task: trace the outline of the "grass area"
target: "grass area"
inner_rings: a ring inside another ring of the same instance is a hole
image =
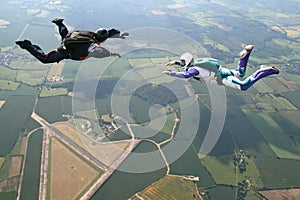
[[[14,93],[14,95],[37,95],[39,92],[39,88],[30,86],[23,84],[21,84]]]
[[[289,91],[289,87],[288,89],[282,82],[275,78],[266,78],[265,77],[264,82],[268,85],[276,92],[285,92]]]
[[[294,82],[289,80],[287,80],[283,77],[277,77],[278,80],[287,87],[290,91],[294,91],[299,89],[298,85]]]
[[[300,120],[300,110],[295,110],[297,111],[284,111],[280,112],[281,117],[282,116],[294,124],[299,128],[300,127],[300,123],[299,118]]]
[[[203,196],[205,200],[208,199],[206,200],[212,199],[210,200],[227,199],[235,199],[236,188],[232,186],[217,185],[217,186],[209,188],[210,189],[204,191],[208,191],[208,194],[204,195]]]
[[[0,140],[0,156],[3,156],[9,153],[18,139],[20,133],[24,132],[24,128],[31,115],[35,99],[34,96],[11,96],[6,102],[4,106],[1,108],[0,117],[0,128],[1,138],[6,138]]]
[[[165,76],[161,73],[164,68],[160,65],[156,65],[156,66],[152,64],[153,65],[148,64],[150,65],[147,65],[147,67],[142,67],[137,69],[136,72],[145,79],[147,80],[152,78],[156,78],[158,77]],[[163,81],[159,83],[164,83],[164,81]]]
[[[93,120],[98,120],[97,110],[89,110],[91,111],[86,111],[78,112],[75,114],[81,117]]]
[[[255,162],[257,167],[259,171],[264,184],[265,189],[278,188],[287,188],[300,187],[300,184],[299,179],[296,175],[300,168],[300,160],[280,159],[269,158],[265,157],[266,158],[261,158],[255,159]]]
[[[169,62],[169,58],[167,57],[163,57],[165,58],[150,58],[151,62],[157,64],[165,64],[165,63]]]
[[[67,123],[58,123],[53,126],[57,129],[63,134],[69,138],[75,143],[79,146],[86,150],[90,153],[101,162],[108,166],[122,154],[124,150],[128,147],[129,143],[130,142],[118,142],[114,143],[102,144],[97,143],[89,138],[79,134],[76,128],[73,126]]]
[[[245,113],[249,119],[256,128],[266,140],[271,148],[274,152],[279,158],[294,159],[300,160],[300,158],[299,151],[294,147],[292,143],[288,137],[282,130],[275,121],[271,118],[269,114],[265,112],[254,113],[244,110]]]
[[[5,80],[0,80],[0,89],[3,90],[16,90],[20,84],[13,81]]]
[[[5,161],[5,157],[0,157],[0,170],[2,166]]]
[[[298,109],[300,109],[300,91],[297,91],[293,92],[288,92],[284,94],[286,98],[290,101],[296,106],[297,106]]]
[[[12,191],[8,192],[0,192],[0,199],[3,200],[10,200],[15,199],[17,195],[17,191]]]
[[[52,65],[49,72],[48,71],[47,79],[49,79],[53,77],[54,76],[56,76],[61,75],[65,64],[65,62],[58,62],[60,63],[56,63],[52,64]]]
[[[260,103],[264,109],[264,110],[272,112],[280,110],[297,110],[297,106],[296,108],[289,100],[282,96],[276,96],[272,93],[268,93],[266,94],[258,94],[254,96],[255,100],[255,101]]]
[[[74,199],[78,198],[82,191],[83,191],[103,173],[101,170],[97,169],[88,162],[57,139],[55,138],[51,138],[51,150],[50,157],[51,161],[50,166],[51,173],[50,178],[50,189],[47,195],[52,199]]]
[[[13,156],[20,155],[22,144],[23,139],[22,135],[19,135],[19,137],[15,144],[10,153],[10,156]]]
[[[43,83],[45,79],[47,72],[47,70],[41,70],[31,71],[27,71],[19,70],[17,77],[17,80],[22,82],[33,86],[39,84]]]
[[[217,184],[221,184],[237,186],[237,185],[235,177],[235,167],[233,162],[234,156],[235,155],[224,155],[216,157],[217,156],[212,156],[208,155],[202,159],[201,160],[204,166],[205,166],[212,176],[214,180]]]
[[[158,200],[163,199],[202,199],[199,195],[196,188],[195,183],[191,181],[185,180],[181,177],[173,176],[166,176],[161,179],[153,184],[137,194],[144,199]]]
[[[0,66],[0,71],[1,71],[0,75],[0,79],[12,80],[16,80],[15,79],[17,75],[17,70],[13,70],[3,66]]]
[[[67,95],[68,93],[68,89],[66,88],[54,88],[48,89],[50,88],[43,87],[41,93],[40,92],[40,97],[58,96],[63,95]]]
[[[170,171],[171,174],[182,175],[192,175],[200,177],[200,181],[196,184],[200,187],[205,187],[215,185],[214,179],[210,173],[207,169],[202,163],[199,159],[196,151],[194,147],[192,145],[184,154],[170,165],[171,170]]]
[[[42,140],[43,134],[42,130],[38,130],[30,136],[28,143],[27,153],[24,170],[24,175],[22,184],[21,193],[20,195],[21,199],[38,199],[39,188],[40,174],[41,159],[42,149]]]
[[[249,179],[251,180],[251,184],[255,187],[259,187],[259,188],[263,187],[263,183],[261,177],[253,159],[246,156],[245,159],[246,165],[247,163],[246,170],[244,173],[238,173],[238,182],[242,182],[244,180]]]
[[[264,82],[264,80],[262,80],[260,81],[253,85],[253,86],[258,92],[262,93],[266,93],[273,92],[273,90],[269,85]]]
[[[52,123],[60,121],[66,121],[66,119],[61,115],[66,114],[72,114],[72,97],[66,96],[55,96],[51,97],[39,98],[38,103],[35,111],[47,121],[50,123]]]
[[[67,123],[57,123],[54,125],[54,129],[55,128],[71,140],[79,146],[84,149],[86,149],[82,141],[76,128],[71,125]]]
[[[151,65],[152,63],[151,59],[147,58],[135,58],[133,59],[128,59],[129,64],[133,67],[138,67],[148,64],[146,65]]]

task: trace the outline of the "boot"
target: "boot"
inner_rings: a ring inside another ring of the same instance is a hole
[[[31,41],[27,40],[23,40],[25,41],[16,41],[15,43],[21,47],[23,49],[27,46],[33,45],[31,43]]]
[[[52,20],[52,24],[53,23],[57,25],[63,24],[62,23],[64,19],[63,19],[56,18]]]

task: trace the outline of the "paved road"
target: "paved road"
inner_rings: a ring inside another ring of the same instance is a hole
[[[48,166],[49,144],[49,140],[51,136],[55,136],[64,142],[74,150],[86,159],[105,172],[90,188],[81,198],[83,200],[91,198],[94,194],[101,186],[113,173],[127,157],[141,140],[134,139],[134,135],[129,125],[127,124],[130,131],[131,131],[132,139],[130,140],[130,144],[120,157],[116,159],[110,167],[108,167],[103,164],[94,157],[79,146],[59,131],[50,124],[45,120],[34,112],[33,111],[31,117],[43,126],[44,132],[42,146],[42,151],[40,179],[39,200],[45,200],[47,192],[47,182]]]

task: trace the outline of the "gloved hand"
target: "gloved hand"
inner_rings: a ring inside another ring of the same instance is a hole
[[[165,64],[166,66],[170,66],[175,64],[175,61],[171,61]]]
[[[166,70],[162,71],[162,73],[167,75],[171,75],[171,70]]]
[[[118,53],[113,53],[111,52],[110,56],[120,57],[122,56]]]
[[[120,38],[125,39],[126,39],[127,36],[129,36],[129,33],[127,32],[123,32],[120,34]]]
[[[113,29],[109,29],[108,32],[108,37],[110,38],[111,37],[115,37],[115,36],[120,34],[120,31],[116,29],[112,28]]]

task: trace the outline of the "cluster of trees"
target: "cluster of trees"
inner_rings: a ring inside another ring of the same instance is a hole
[[[157,85],[147,84],[137,89],[134,93],[134,95],[142,99],[143,100],[148,102],[153,105],[155,104],[159,104],[165,106],[166,106],[169,104],[174,103],[178,101],[177,98],[173,92],[169,89],[161,85]]]
[[[238,183],[237,199],[238,200],[244,200],[247,195],[247,193],[250,189],[249,184],[250,183],[246,180],[243,181]]]
[[[234,61],[234,57],[225,51],[217,48],[216,44],[206,44],[204,45],[205,49],[206,49],[210,52],[212,57],[217,59],[223,62],[228,64],[229,63],[233,63]]]

